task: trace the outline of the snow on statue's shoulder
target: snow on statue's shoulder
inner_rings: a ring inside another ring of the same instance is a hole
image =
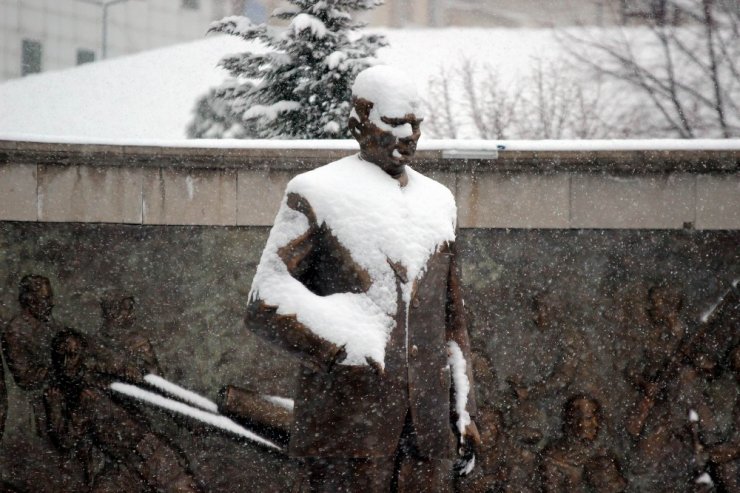
[[[277,307],[278,314],[295,315],[297,320],[321,337],[346,349],[347,357],[341,364],[356,365],[366,364],[366,356],[383,364],[386,343],[393,327],[397,310],[396,277],[388,261],[405,266],[408,280],[402,286],[404,302],[408,302],[414,281],[422,277],[426,263],[442,244],[454,240],[456,211],[453,196],[445,187],[408,168],[409,183],[404,187],[377,166],[353,155],[297,176],[289,182],[284,199],[253,282],[251,298],[260,298],[265,304]],[[288,194],[298,194],[309,204],[316,218],[317,226],[324,224],[333,236],[346,248],[354,262],[367,271],[372,281],[368,291],[361,293],[337,293],[327,296],[317,296],[289,274],[277,251],[308,231],[310,226],[305,215],[287,206]]]
[[[408,186],[400,187],[399,182],[380,169],[377,165],[364,161],[357,155],[353,155],[298,176],[288,184],[287,193],[296,193],[307,199],[316,214],[319,224],[326,223],[336,237],[349,251],[355,261],[368,270],[374,270],[378,264],[387,265],[386,257],[405,266],[409,271],[409,277],[414,278],[421,272],[427,260],[440,244],[454,239],[456,210],[453,196],[447,188],[407,166]]]

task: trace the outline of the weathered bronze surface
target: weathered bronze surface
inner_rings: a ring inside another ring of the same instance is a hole
[[[78,462],[84,472],[85,483],[89,485],[90,491],[103,493],[159,491],[177,493],[196,493],[202,491],[188,469],[187,460],[166,438],[155,433],[148,422],[135,412],[127,409],[113,398],[108,382],[111,376],[124,381],[130,378],[129,369],[112,367],[110,361],[100,361],[97,352],[89,346],[87,338],[75,330],[65,329],[55,334],[51,349],[53,373],[50,383],[43,394],[48,423],[48,431],[53,444],[64,454]]]
[[[303,363],[296,388],[294,421],[290,439],[290,455],[307,460],[308,491],[386,491],[394,484],[399,491],[419,491],[421,479],[431,482],[433,491],[446,491],[451,485],[452,459],[458,447],[466,465],[480,441],[475,422],[469,420],[461,431],[455,425],[459,411],[454,403],[456,392],[465,392],[466,412],[475,419],[476,412],[469,341],[464,313],[455,242],[444,242],[430,255],[418,279],[408,279],[405,266],[385,258],[395,274],[396,312],[390,314],[394,320],[385,349],[385,361],[374,361],[368,357],[366,366],[342,365],[343,348],[321,338],[294,315],[282,315],[280,306],[272,306],[257,296],[250,300],[245,321],[248,328],[297,356]],[[295,192],[286,194],[286,205],[306,219],[309,228],[277,252],[291,276],[315,295],[367,292],[375,282],[335,236],[330,223],[319,220],[309,200]],[[353,113],[349,120],[349,130],[361,146],[359,158],[378,167],[405,188],[409,180],[406,167],[413,157],[420,134],[421,119],[411,112],[397,118],[379,115],[383,123],[377,123],[370,116],[376,102],[353,96]],[[470,392],[451,380],[448,346],[453,341],[468,364],[464,369]],[[337,477],[339,470],[349,475],[358,461],[375,461],[372,465],[361,469],[371,485]],[[402,297],[404,284],[411,282],[412,302],[407,304]],[[397,127],[411,130],[402,137],[397,137]],[[374,84],[385,76],[378,72]]]
[[[293,424],[293,410],[270,400],[268,396],[249,390],[230,385],[223,387],[219,393],[219,411],[223,414],[243,423],[260,434],[284,446],[288,445],[291,428]]]
[[[99,331],[98,340],[109,350],[127,358],[130,364],[140,369],[143,373],[156,374],[162,374],[153,346],[144,331],[135,326],[136,321],[135,310],[135,298],[131,295],[111,290],[104,295],[100,303],[103,323]]]
[[[618,484],[620,475],[628,481],[627,491],[644,491],[653,484],[661,486],[650,491],[692,491],[698,470],[709,472],[719,491],[737,491],[739,436],[737,348],[739,335],[737,290],[729,290],[732,281],[740,276],[740,232],[642,231],[462,230],[458,238],[478,400],[478,423],[483,439],[475,474],[487,476],[480,489],[460,489],[464,491],[536,491],[541,488],[540,466],[543,449],[561,437],[561,410],[568,397],[584,392],[601,403],[603,418],[595,447],[615,455],[594,459],[597,465],[583,467],[583,484]],[[257,392],[291,397],[298,363],[241,328],[243,309],[249,284],[268,230],[264,228],[234,228],[2,223],[0,229],[0,319],[8,321],[18,315],[18,284],[26,273],[37,272],[52,280],[55,306],[53,318],[84,329],[89,338],[99,334],[102,324],[99,300],[113,285],[137,296],[137,315],[168,378],[214,398],[224,382],[237,382]],[[194,475],[215,491],[288,491],[298,475],[296,465],[274,454],[267,454],[209,429],[144,410],[153,430],[171,437],[187,455]],[[0,475],[9,486],[24,486],[22,478],[42,472],[38,457],[45,457],[48,478],[59,474],[58,460],[36,437],[30,415],[29,396],[6,371],[9,401],[8,424],[0,448]],[[680,357],[681,374],[658,393],[639,438],[633,438],[625,428],[636,406],[646,395],[628,375],[638,369],[667,342],[677,344],[668,325],[659,320],[672,318],[680,322],[687,342],[702,331],[688,355]],[[682,454],[696,459],[689,472],[691,484],[678,482],[670,461],[661,470],[643,467],[641,444],[662,421],[662,409],[671,403],[664,395],[678,397],[670,430],[679,430]],[[574,332],[586,349],[578,352],[571,378],[555,379],[559,391],[533,390],[555,373],[566,352],[558,333]],[[542,292],[557,309],[549,316],[556,321],[545,327],[537,324],[533,302]],[[540,432],[537,440],[520,431],[530,415],[518,409],[528,400],[536,418],[529,427]],[[665,289],[666,312],[677,311],[674,317],[657,316],[658,293]],[[703,324],[699,318],[724,295],[724,301]],[[699,421],[693,424],[688,419],[687,403],[695,404]],[[193,271],[188,265],[209,265],[208,269]],[[528,392],[520,397],[509,381]],[[171,255],[172,245],[178,245],[178,255]]]
[[[5,360],[16,385],[24,391],[32,409],[36,435],[45,436],[46,424],[42,401],[42,392],[48,380],[51,368],[50,345],[52,338],[59,327],[53,319],[52,312],[54,306],[53,293],[49,279],[38,275],[26,275],[20,281],[18,295],[21,312],[12,319],[2,333],[2,345]]]

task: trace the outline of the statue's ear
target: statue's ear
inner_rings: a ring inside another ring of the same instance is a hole
[[[368,120],[370,112],[373,106],[373,103],[363,98],[353,98],[353,108],[348,121],[348,125],[350,132],[356,139],[360,140],[363,132],[364,123]]]
[[[366,121],[369,117],[370,112],[374,104],[370,101],[362,98],[354,98],[353,103],[355,113],[359,116],[360,122]]]

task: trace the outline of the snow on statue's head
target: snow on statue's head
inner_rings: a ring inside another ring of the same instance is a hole
[[[389,66],[379,65],[363,70],[356,78],[352,87],[352,98],[364,99],[374,104],[369,118],[376,120],[382,117],[400,118],[410,113],[420,116],[421,107],[419,97],[415,86],[402,71]]]
[[[420,100],[414,84],[399,70],[386,66],[375,66],[362,71],[357,77],[352,87],[352,98],[353,108],[348,123],[350,131],[360,145],[362,158],[377,165],[393,177],[398,178],[404,175],[404,167],[413,157],[420,134],[420,124],[422,120]]]

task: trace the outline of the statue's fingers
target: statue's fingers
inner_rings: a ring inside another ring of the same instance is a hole
[[[366,356],[365,359],[368,365],[369,366],[380,376],[384,376],[385,374],[384,367],[383,369],[382,365],[375,360],[370,357],[371,356]]]

